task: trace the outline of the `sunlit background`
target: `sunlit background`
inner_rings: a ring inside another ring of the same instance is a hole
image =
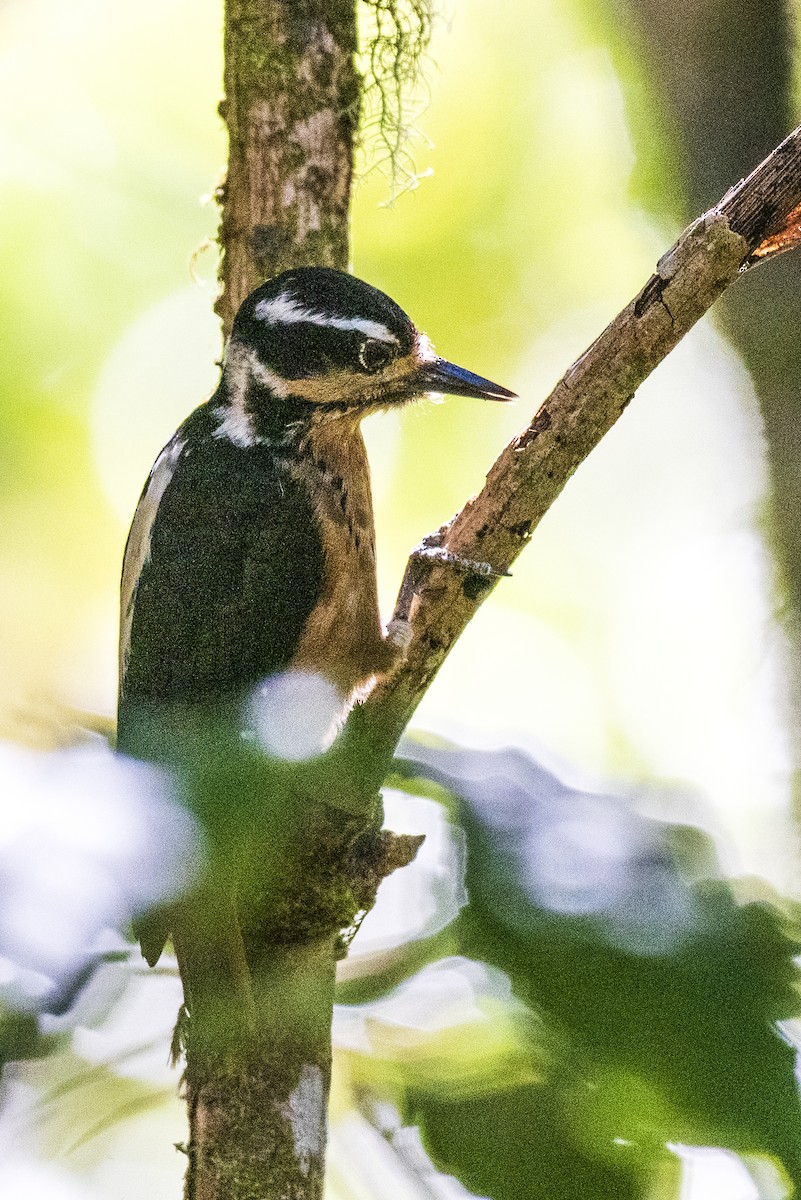
[[[147,0],[126,7],[93,0],[8,0],[0,9],[0,106],[2,394],[0,448],[0,730],[10,749],[0,760],[0,851],[18,835],[20,809],[48,813],[40,767],[19,756],[69,740],[70,709],[114,717],[118,582],[126,529],[151,462],[179,422],[213,388],[221,346],[213,305],[216,267],[214,191],[226,159],[219,116],[222,9],[220,0]],[[764,889],[798,896],[798,858],[792,815],[791,676],[766,512],[768,473],[758,405],[749,372],[713,317],[701,323],[657,372],[551,510],[524,556],[474,620],[418,711],[415,726],[474,748],[521,747],[575,788],[626,796],[642,816],[692,823],[713,836],[721,867],[729,877],[761,876]],[[389,203],[391,182],[376,168],[357,186],[353,214],[353,270],[395,297],[445,356],[520,393],[515,407],[455,399],[369,420],[365,430],[373,466],[382,608],[388,615],[409,549],[478,490],[496,453],[526,423],[562,372],[641,286],[677,232],[676,148],[637,44],[587,0],[462,0],[438,20],[425,76],[430,99],[410,148],[420,181]],[[81,999],[77,1017],[50,1017],[60,1053],[7,1073],[0,1123],[0,1195],[61,1200],[178,1196],[184,1163],[172,1146],[186,1136],[166,1051],[180,991],[170,969],[113,980],[110,966]],[[412,1130],[394,1131],[392,1110],[370,1123],[350,1105],[349,1077],[367,1019],[345,1006],[337,1021],[340,1055],[332,1116],[331,1199],[466,1197],[461,1185],[436,1176]],[[459,907],[461,847],[434,800],[389,794],[391,827],[429,835],[419,863],[391,880],[356,942],[347,971],[403,940],[443,927]],[[422,1064],[428,1027],[463,1026],[503,1011],[493,1037],[514,1043],[508,985],[495,969],[446,958],[420,974],[369,1017],[380,1057],[397,1054],[405,1025]],[[750,1174],[733,1154],[680,1148],[682,1200],[744,1200],[784,1194],[765,1163]],[[7,968],[0,943],[0,986],[37,987]],[[113,904],[93,928],[115,922]],[[798,329],[798,303],[786,317]]]

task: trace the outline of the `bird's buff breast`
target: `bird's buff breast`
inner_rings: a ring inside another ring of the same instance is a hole
[[[324,551],[324,575],[319,599],[308,619],[291,665],[325,675],[347,696],[390,667],[396,654],[382,634],[377,595],[374,530],[368,462],[359,429],[322,428],[310,433],[299,470],[312,495]]]

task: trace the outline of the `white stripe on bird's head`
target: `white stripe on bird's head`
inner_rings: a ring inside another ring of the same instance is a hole
[[[398,338],[382,323],[358,316],[338,316],[305,308],[289,292],[283,292],[274,298],[261,300],[255,305],[254,314],[257,319],[272,325],[309,323],[321,328],[331,328],[347,332],[351,331],[361,333],[370,338],[388,343],[397,344]]]

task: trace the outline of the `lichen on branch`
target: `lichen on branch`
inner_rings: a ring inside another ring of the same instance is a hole
[[[409,147],[416,131],[414,121],[428,100],[423,65],[430,43],[435,14],[433,0],[361,0],[360,47],[357,59],[362,79],[362,108],[360,126],[360,143],[364,173],[375,167],[389,175],[393,192],[414,186],[417,176]]]

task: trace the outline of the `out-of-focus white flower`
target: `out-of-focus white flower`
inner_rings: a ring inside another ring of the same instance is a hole
[[[168,776],[162,770],[116,755],[104,745],[91,744],[46,755],[8,744],[0,744],[0,787],[3,800],[0,810],[0,996],[17,1008],[47,1008],[49,999],[58,997],[92,961],[103,928],[125,925],[134,913],[180,892],[198,865],[199,852],[194,822],[173,798]]]
[[[246,720],[249,735],[271,755],[290,761],[302,761],[322,754],[333,742],[345,709],[345,701],[335,686],[322,675],[304,670],[292,670],[270,676],[253,691],[249,700]]]

